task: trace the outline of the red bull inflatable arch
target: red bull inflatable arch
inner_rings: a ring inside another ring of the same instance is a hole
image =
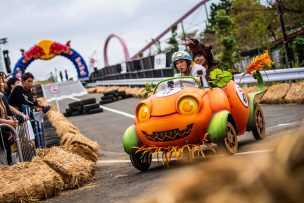
[[[25,72],[26,69],[31,63],[32,62],[37,59],[45,60],[49,60],[59,55],[64,57],[70,60],[74,65],[77,70],[78,76],[79,79],[83,78],[87,78],[89,75],[88,67],[87,67],[86,63],[83,58],[78,52],[71,48],[70,47],[70,41],[68,41],[66,45],[64,45],[49,39],[43,39],[37,43],[27,51],[20,51],[22,52],[22,56],[15,65],[13,73],[13,77],[21,78],[21,74]]]
[[[117,38],[119,41],[123,48],[124,55],[125,57],[125,61],[129,61],[130,59],[128,49],[126,44],[124,40],[119,36],[115,34],[110,34],[107,38],[105,42],[104,49],[104,60],[105,66],[108,66],[109,65],[107,53],[107,49],[109,42],[112,38]]]

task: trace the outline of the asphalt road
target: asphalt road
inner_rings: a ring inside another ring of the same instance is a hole
[[[72,123],[79,127],[82,133],[92,140],[97,141],[101,147],[99,160],[97,163],[98,169],[94,178],[93,182],[77,190],[69,191],[62,193],[61,195],[48,200],[47,202],[104,202],[132,202],[134,198],[144,199],[153,193],[151,189],[160,185],[165,178],[172,175],[175,172],[190,167],[197,162],[207,164],[210,158],[204,159],[200,159],[192,163],[185,161],[172,161],[169,168],[163,167],[161,162],[153,162],[150,168],[147,172],[140,172],[133,167],[129,160],[129,156],[123,151],[122,144],[122,137],[126,128],[133,124],[133,119],[131,118],[134,113],[136,104],[142,99],[136,98],[129,98],[129,99],[117,101],[113,103],[104,105],[108,109],[101,113],[71,117],[68,118]],[[279,135],[278,133],[290,128],[298,127],[304,120],[304,105],[262,105],[262,108],[266,123],[266,138],[258,142],[255,141],[251,133],[247,133],[241,136],[239,140],[239,151],[235,158],[239,158],[249,156],[253,156],[263,153],[269,153],[272,149],[269,144],[275,140]],[[76,100],[71,99],[68,99],[59,101],[61,113],[69,105],[67,104]],[[87,98],[96,97],[99,102],[101,94],[92,94],[80,98]],[[217,156],[210,155],[213,159]]]

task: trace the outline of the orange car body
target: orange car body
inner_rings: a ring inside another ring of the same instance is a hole
[[[136,116],[135,120],[136,132],[140,141],[147,146],[156,146],[160,147],[175,146],[182,146],[188,144],[200,144],[207,131],[209,123],[215,113],[224,110],[229,111],[235,121],[238,135],[243,134],[246,130],[246,126],[249,114],[249,102],[248,97],[234,81],[230,81],[225,88],[214,88],[206,90],[193,87],[188,87],[173,89],[171,93],[168,89],[166,93],[157,93],[139,103],[136,110]],[[191,107],[186,103],[181,107],[180,101],[185,98],[190,98],[196,100],[197,104],[196,110],[194,113],[186,114],[181,112],[180,108],[184,108],[186,111]],[[149,109],[144,111],[139,108],[143,105]],[[140,119],[141,117],[147,118],[149,119]]]

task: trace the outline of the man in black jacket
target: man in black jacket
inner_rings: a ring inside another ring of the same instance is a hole
[[[37,107],[38,105],[38,103],[36,99],[34,99],[31,89],[32,87],[34,76],[29,72],[22,74],[22,86],[16,86],[9,97],[9,104],[15,107],[17,107],[21,112],[22,110],[22,105],[27,105],[31,107]]]

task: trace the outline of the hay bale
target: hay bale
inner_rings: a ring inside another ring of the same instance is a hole
[[[111,91],[118,90],[119,86],[110,86],[108,89],[108,91]]]
[[[54,124],[55,122],[68,121],[63,115],[63,114],[57,112],[56,110],[52,109],[48,112],[46,113],[48,114],[46,114],[51,124],[54,126]]]
[[[132,89],[132,88],[129,87],[125,89],[125,91],[127,94],[131,94],[130,93]]]
[[[129,88],[125,86],[122,86],[120,87],[116,90],[120,91],[124,91]]]
[[[282,84],[280,84],[274,85],[268,88],[267,92],[263,95],[261,102],[263,103],[274,104],[281,104],[285,102],[285,100],[284,99],[287,93],[287,92],[290,88],[290,84],[284,83]]]
[[[258,88],[257,86],[253,86],[249,87],[242,87],[242,89],[247,96],[249,94],[247,93],[255,92],[259,89]]]
[[[64,134],[68,132],[71,133],[75,134],[79,133],[79,129],[75,126],[69,122],[68,121],[66,122],[59,122],[55,123],[54,127],[55,127],[57,135],[60,137],[64,135]]]
[[[85,135],[79,134],[77,134],[71,139],[70,144],[73,145],[77,144],[84,145],[88,146],[93,152],[98,153],[99,149],[99,145],[98,143],[91,140],[84,136]]]
[[[42,159],[49,153],[50,149],[51,148],[39,148],[41,149],[36,149],[36,157],[35,155],[34,159],[38,157],[41,159]]]
[[[97,88],[95,87],[91,87],[93,88],[88,88],[86,89],[89,94],[96,93],[97,92]]]
[[[78,155],[71,153],[67,151],[62,148],[57,147],[53,147],[47,155],[43,159],[44,162],[48,164],[51,168],[61,175],[65,183],[64,188],[68,188],[70,189],[79,187],[85,183],[91,180],[95,172],[96,165],[92,162],[85,159]]]
[[[90,147],[86,145],[78,144],[72,144],[67,147],[67,150],[84,158],[87,160],[94,162],[96,162],[98,159],[98,154],[92,151]]]
[[[285,100],[286,103],[292,103],[303,104],[304,102],[304,82],[299,82],[301,83],[293,83],[290,88],[286,95]]]
[[[146,92],[145,88],[142,88],[142,90],[139,94],[140,99],[141,98],[145,98],[144,97],[146,93]]]
[[[92,141],[81,134],[79,133],[75,134],[69,133],[65,133],[61,138],[61,145],[65,147],[69,151],[79,155],[86,159],[91,161],[96,162],[98,158],[98,154],[99,150],[100,147],[98,143]]]
[[[134,96],[137,96],[137,91],[138,93],[139,88],[135,87],[136,88],[130,88],[129,92],[127,93],[132,95]]]
[[[137,92],[136,91],[136,96],[139,97],[143,97],[145,92],[146,92],[145,88],[139,88]]]
[[[49,198],[54,196],[60,192],[63,189],[64,183],[60,175],[53,170],[45,163],[39,158],[35,158],[33,162],[24,162],[18,163],[14,166],[6,167],[0,169],[0,202],[32,202]]]
[[[67,132],[63,134],[60,138],[60,145],[62,146],[66,146],[66,147],[70,145],[70,141],[71,139],[75,134],[76,133]]]
[[[107,87],[103,86],[100,86],[96,88],[96,92],[99,93],[104,93],[106,91]]]
[[[39,97],[37,100],[39,105],[41,106],[48,105],[48,104],[47,100],[43,97]]]
[[[230,157],[209,160],[209,162],[189,167],[171,177],[166,182],[159,184],[162,188],[150,193],[153,194],[150,199],[137,201],[140,202],[152,203],[171,202],[214,202],[218,203],[233,202],[237,203],[246,202],[261,202],[265,203],[280,202],[303,202],[304,194],[304,167],[303,163],[304,157],[304,125],[298,129],[289,131],[278,144],[274,152],[253,157],[236,158]]]
[[[243,90],[246,95],[248,95],[250,93],[259,91],[258,90],[258,86],[252,86],[250,87],[242,87]],[[261,103],[262,98],[263,96],[266,92],[268,88],[269,87],[265,87],[265,88],[264,92],[256,96],[254,102],[257,103]]]

